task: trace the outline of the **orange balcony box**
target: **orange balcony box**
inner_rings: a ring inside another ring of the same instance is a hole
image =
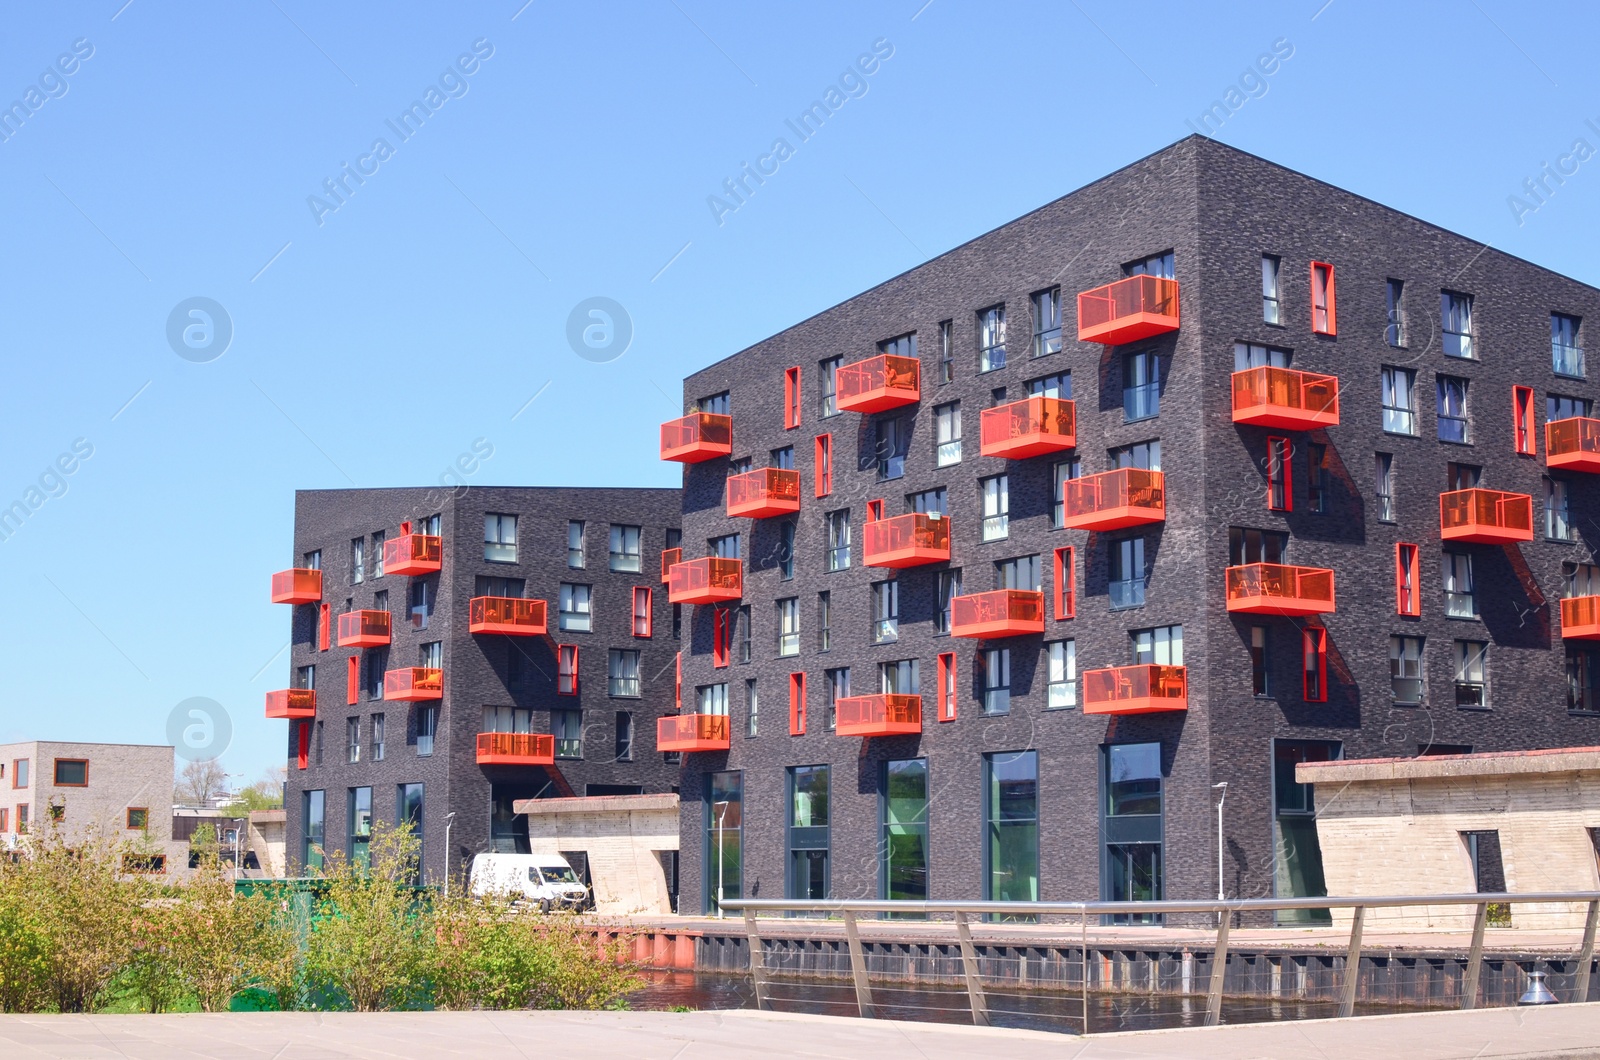
[[[1445,540],[1493,544],[1525,542],[1533,540],[1532,500],[1529,495],[1479,488],[1446,492],[1440,496],[1441,537]]]
[[[1044,632],[1044,601],[1042,592],[1016,589],[1003,589],[989,592],[959,596],[952,598],[952,622],[951,635],[957,637],[996,638]]]
[[[377,647],[391,644],[391,615],[389,611],[367,610],[357,610],[338,615],[337,644],[341,647]]]
[[[442,698],[443,675],[440,669],[417,667],[407,667],[402,669],[386,671],[384,677],[384,693],[386,699],[400,701],[416,701],[437,700]]]
[[[695,463],[731,455],[731,416],[723,414],[696,412],[687,416],[663,423],[660,429],[660,459],[685,463]]]
[[[1561,636],[1566,639],[1600,640],[1600,596],[1585,596],[1561,599]]]
[[[864,563],[868,567],[901,568],[948,561],[950,557],[950,521],[946,517],[921,513],[910,514],[868,522],[864,529]]]
[[[1104,714],[1121,715],[1183,710],[1187,710],[1187,690],[1185,667],[1154,664],[1141,664],[1129,666],[1087,671],[1083,673],[1083,713],[1088,714]]]
[[[920,362],[915,358],[886,354],[839,367],[836,372],[836,403],[839,410],[872,413],[916,403],[920,400]]]
[[[727,513],[728,517],[764,518],[797,512],[800,508],[800,476],[798,471],[774,468],[762,468],[731,477],[727,481]]]
[[[1232,373],[1232,420],[1236,423],[1291,430],[1322,428],[1339,425],[1339,386],[1337,377],[1265,366]]]
[[[476,740],[476,760],[479,765],[536,766],[554,765],[554,737],[550,734],[522,733],[478,733]]]
[[[663,550],[661,554],[661,582],[666,585],[670,580],[670,567],[677,563],[682,562],[682,547],[676,547]]]
[[[907,694],[879,694],[847,697],[836,700],[836,732],[842,736],[874,737],[921,734],[922,729],[921,696]]]
[[[266,692],[265,701],[265,717],[269,719],[309,719],[314,717],[316,712],[316,692],[312,689],[285,689]]]
[[[981,411],[980,449],[981,455],[1018,459],[1022,459],[1073,448],[1076,444],[1075,429],[1075,405],[1072,400],[1035,396]]]
[[[1334,572],[1326,569],[1258,563],[1231,567],[1226,569],[1226,590],[1227,610],[1232,612],[1294,616],[1330,613],[1335,611]]]
[[[547,604],[543,599],[530,599],[484,596],[471,598],[469,602],[469,632],[521,636],[541,636],[547,633]]]
[[[727,750],[730,745],[729,717],[725,715],[701,714],[682,714],[658,718],[657,737],[657,750],[661,752],[698,752]]]
[[[384,542],[384,573],[392,575],[421,575],[440,571],[442,563],[442,537],[412,533],[405,533]]]
[[[1546,452],[1547,468],[1600,473],[1600,419],[1578,417],[1546,423]]]
[[[1144,524],[1163,522],[1165,518],[1164,477],[1161,472],[1137,468],[1124,468],[1064,482],[1064,527],[1103,532]]]
[[[675,564],[669,570],[669,602],[674,603],[710,604],[741,599],[742,593],[742,570],[740,560],[716,557],[709,557]]]
[[[320,602],[322,595],[322,571],[315,569],[300,569],[296,568],[274,573],[271,582],[271,602],[276,603],[299,604]]]
[[[1130,277],[1078,295],[1078,341],[1114,345],[1132,342],[1179,329],[1179,287],[1177,281],[1148,275]]]

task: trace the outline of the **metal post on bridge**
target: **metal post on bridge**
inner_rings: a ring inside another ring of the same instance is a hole
[[[1473,1010],[1476,1006],[1485,934],[1488,916],[1488,902],[1477,902],[1472,939],[1465,972],[1461,1010]]]
[[[1228,952],[1231,915],[1224,908],[1220,913],[1215,947],[1212,960],[1211,976],[1208,994],[1205,1026],[1217,1026],[1220,1022],[1221,1006]]]
[[[872,995],[855,913],[847,908],[842,914],[859,1016],[863,1018],[873,1018]]]
[[[768,983],[761,940],[757,928],[754,910],[746,908],[743,913],[749,951],[750,966],[753,980],[757,1010],[771,1010],[771,1004],[768,989]]]
[[[1348,1017],[1352,1015],[1359,979],[1365,908],[1365,906],[1354,906],[1351,930],[1341,984],[1341,992],[1339,1010],[1339,1017]]]
[[[1588,998],[1591,969],[1594,960],[1597,922],[1600,922],[1600,901],[1591,901],[1588,905],[1583,936],[1579,952],[1573,1002],[1586,1002]]]
[[[979,969],[966,912],[956,911],[954,916],[965,982],[974,1026],[989,1026],[986,1002],[979,976]]]

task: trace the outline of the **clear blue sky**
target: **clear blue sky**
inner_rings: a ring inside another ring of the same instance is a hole
[[[0,504],[53,491],[0,546],[13,665],[0,712],[0,737],[162,742],[173,706],[196,695],[223,703],[235,727],[224,764],[251,779],[282,758],[284,726],[262,718],[262,693],[287,683],[288,608],[267,604],[268,574],[289,565],[294,489],[430,484],[478,438],[495,446],[473,483],[674,486],[679,468],[656,460],[656,424],[676,413],[681,376],[1182,137],[1232,85],[1240,102],[1215,137],[1576,277],[1599,284],[1600,159],[1588,161],[1519,225],[1506,199],[1581,138],[1600,149],[1600,71],[1586,59],[1600,16],[1590,5],[1340,0],[1217,4],[976,4],[944,0],[785,6],[662,0],[623,4],[332,5],[283,0],[222,5],[103,1],[9,9],[0,43],[0,101],[25,100],[0,149],[7,222],[0,274],[6,368]],[[592,295],[621,302],[634,322],[631,348],[606,364],[579,358],[565,339],[569,312]],[[233,322],[231,345],[209,363],[178,357],[165,335],[173,307],[196,295],[219,302]],[[793,151],[721,225],[707,199],[782,137]],[[893,56],[843,80],[837,111],[804,143],[787,126],[879,42]],[[333,211],[307,201],[363,157],[371,174]],[[433,84],[439,105],[407,141],[388,126]],[[1283,37],[1294,51],[1265,82],[1242,76]],[[81,438],[94,452],[60,480],[44,473]],[[455,65],[476,43],[489,58]]]

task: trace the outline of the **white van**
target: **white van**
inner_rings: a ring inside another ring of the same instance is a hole
[[[474,895],[509,895],[517,902],[537,903],[541,911],[548,912],[553,909],[580,909],[588,902],[588,890],[565,859],[556,854],[483,853],[475,856],[470,869],[469,886]]]

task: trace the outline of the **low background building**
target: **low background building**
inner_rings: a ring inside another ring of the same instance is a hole
[[[596,912],[604,914],[669,913],[676,909],[679,838],[679,806],[677,794],[634,795],[522,800],[515,804],[516,813],[526,815],[531,852],[562,854],[591,888]]]

